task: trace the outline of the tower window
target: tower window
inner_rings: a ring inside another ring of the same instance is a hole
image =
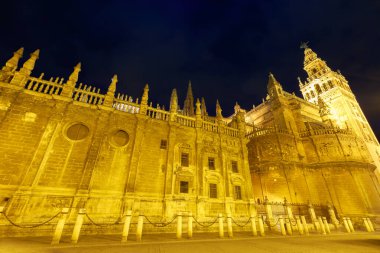
[[[167,140],[161,140],[160,147],[160,149],[167,149]]]
[[[210,184],[209,187],[209,197],[212,198],[217,198],[217,184]]]
[[[238,165],[237,161],[231,161],[231,164],[232,172],[237,173],[238,173]]]
[[[190,166],[189,165],[189,153],[181,153],[181,166],[186,167]]]
[[[241,190],[241,186],[235,186],[234,189],[234,195],[236,200],[240,200],[242,199]]]
[[[208,168],[211,170],[215,170],[215,159],[213,157],[209,157],[208,160]]]
[[[188,193],[189,191],[189,182],[187,181],[180,181],[180,193]]]

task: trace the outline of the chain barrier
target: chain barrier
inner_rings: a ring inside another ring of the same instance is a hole
[[[174,218],[169,222],[165,223],[163,222],[159,223],[155,223],[150,221],[147,216],[143,215],[150,224],[156,227],[165,227],[171,224],[178,216],[179,215],[174,216]]]
[[[278,225],[280,218],[277,218],[277,220],[274,225],[270,225],[270,223],[269,221],[268,223],[268,218],[266,218],[265,221],[263,219],[264,222],[268,224],[269,223],[269,224],[270,227],[274,227]]]
[[[203,227],[209,227],[213,225],[217,222],[219,217],[216,217],[214,221],[210,222],[200,222],[193,216],[191,216],[197,224]],[[200,223],[209,223],[209,225],[204,225]]]
[[[249,218],[244,224],[245,225],[241,225],[239,224],[231,217],[232,222],[238,226],[240,227],[244,227],[251,221],[252,217]]]
[[[85,214],[88,219],[93,225],[101,227],[105,227],[115,225],[120,222],[120,221],[124,216],[118,218],[115,222],[111,223],[101,224],[95,222],[91,219],[87,213]]]
[[[31,225],[23,225],[17,224],[10,219],[5,213],[5,211],[3,214],[7,221],[13,225],[14,226],[21,228],[34,228],[44,225],[48,223],[54,219],[62,213],[60,212],[59,212],[55,215],[47,220],[39,224]]]

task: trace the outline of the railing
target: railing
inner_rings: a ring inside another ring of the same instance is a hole
[[[135,101],[137,102],[133,102],[133,99],[124,94],[122,95],[118,94],[116,98],[114,98],[113,106],[116,110],[134,114],[137,113],[139,113],[140,107],[139,103],[138,105],[138,100]]]
[[[288,130],[283,128],[273,127],[259,128],[257,127],[255,128],[246,134],[246,137],[249,138],[260,136],[262,136],[276,133],[287,134],[294,134],[288,131]]]
[[[176,122],[184,126],[193,127],[195,127],[195,118],[190,117],[182,115],[177,115],[176,120]]]
[[[351,135],[353,134],[351,130],[347,129],[331,128],[328,128],[324,129],[319,129],[305,130],[300,132],[300,137],[306,137],[315,135],[319,135],[338,134]]]
[[[169,121],[170,117],[170,113],[166,111],[159,109],[151,107],[148,107],[147,111],[147,115],[151,118],[165,121]]]
[[[230,136],[234,137],[238,137],[239,135],[239,130],[231,127],[223,126],[225,127],[220,128],[222,129],[222,133],[223,133]]]
[[[54,81],[52,77],[51,79],[47,81],[42,79],[43,75],[42,73],[41,76],[38,78],[33,77],[29,77],[26,84],[25,83],[25,88],[28,90],[34,91],[39,93],[59,95],[61,92],[63,87],[63,83],[64,79],[60,78],[56,77]]]
[[[76,101],[94,105],[99,105],[103,104],[103,101],[105,96],[102,94],[100,94],[100,89],[96,90],[96,87],[92,87],[90,86],[84,85],[82,90],[82,84],[80,84],[79,87],[74,89],[73,96],[73,100]]]
[[[203,121],[202,128],[207,131],[214,132],[218,133],[219,132],[219,128],[217,124],[213,123],[208,123],[210,122]]]

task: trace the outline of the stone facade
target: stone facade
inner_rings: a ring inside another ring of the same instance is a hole
[[[373,157],[380,147],[367,122],[365,136],[348,122],[342,126],[329,112],[337,104],[325,102],[322,93],[317,100],[308,98],[303,83],[301,88],[306,100],[284,91],[273,75],[269,76],[267,101],[247,112],[236,105],[234,114],[228,118],[222,117],[222,109],[217,101],[215,117],[208,116],[204,101],[196,100],[195,107],[190,83],[183,111],[178,105],[177,91],[173,89],[169,110],[153,106],[149,101],[149,86],[145,86],[141,99],[134,99],[125,95],[116,95],[117,75],[113,77],[107,93],[103,95],[94,87],[76,83],[82,66],[77,64],[66,82],[63,78],[45,79],[43,73],[38,77],[31,76],[35,63],[39,56],[38,49],[19,69],[18,62],[24,51],[20,48],[0,71],[0,206],[5,206],[6,214],[19,222],[32,223],[51,216],[65,207],[70,207],[69,220],[73,220],[78,210],[83,208],[100,222],[106,222],[122,216],[127,210],[167,220],[179,212],[192,213],[199,218],[215,217],[219,213],[230,213],[235,217],[246,217],[260,213],[260,204],[268,200],[279,201],[287,200],[292,203],[332,204],[339,214],[376,215],[380,213],[379,183],[375,175],[376,164]],[[376,151],[369,151],[369,140]]]

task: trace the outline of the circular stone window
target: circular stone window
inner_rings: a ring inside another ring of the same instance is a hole
[[[67,137],[71,140],[76,141],[82,140],[88,136],[89,132],[89,128],[83,124],[81,123],[77,123],[75,124],[74,124],[68,128],[66,133]]]
[[[119,130],[115,132],[114,132],[112,136],[111,137],[111,142],[114,146],[118,147],[122,147],[126,145],[129,141],[129,136],[127,132],[123,130]]]

